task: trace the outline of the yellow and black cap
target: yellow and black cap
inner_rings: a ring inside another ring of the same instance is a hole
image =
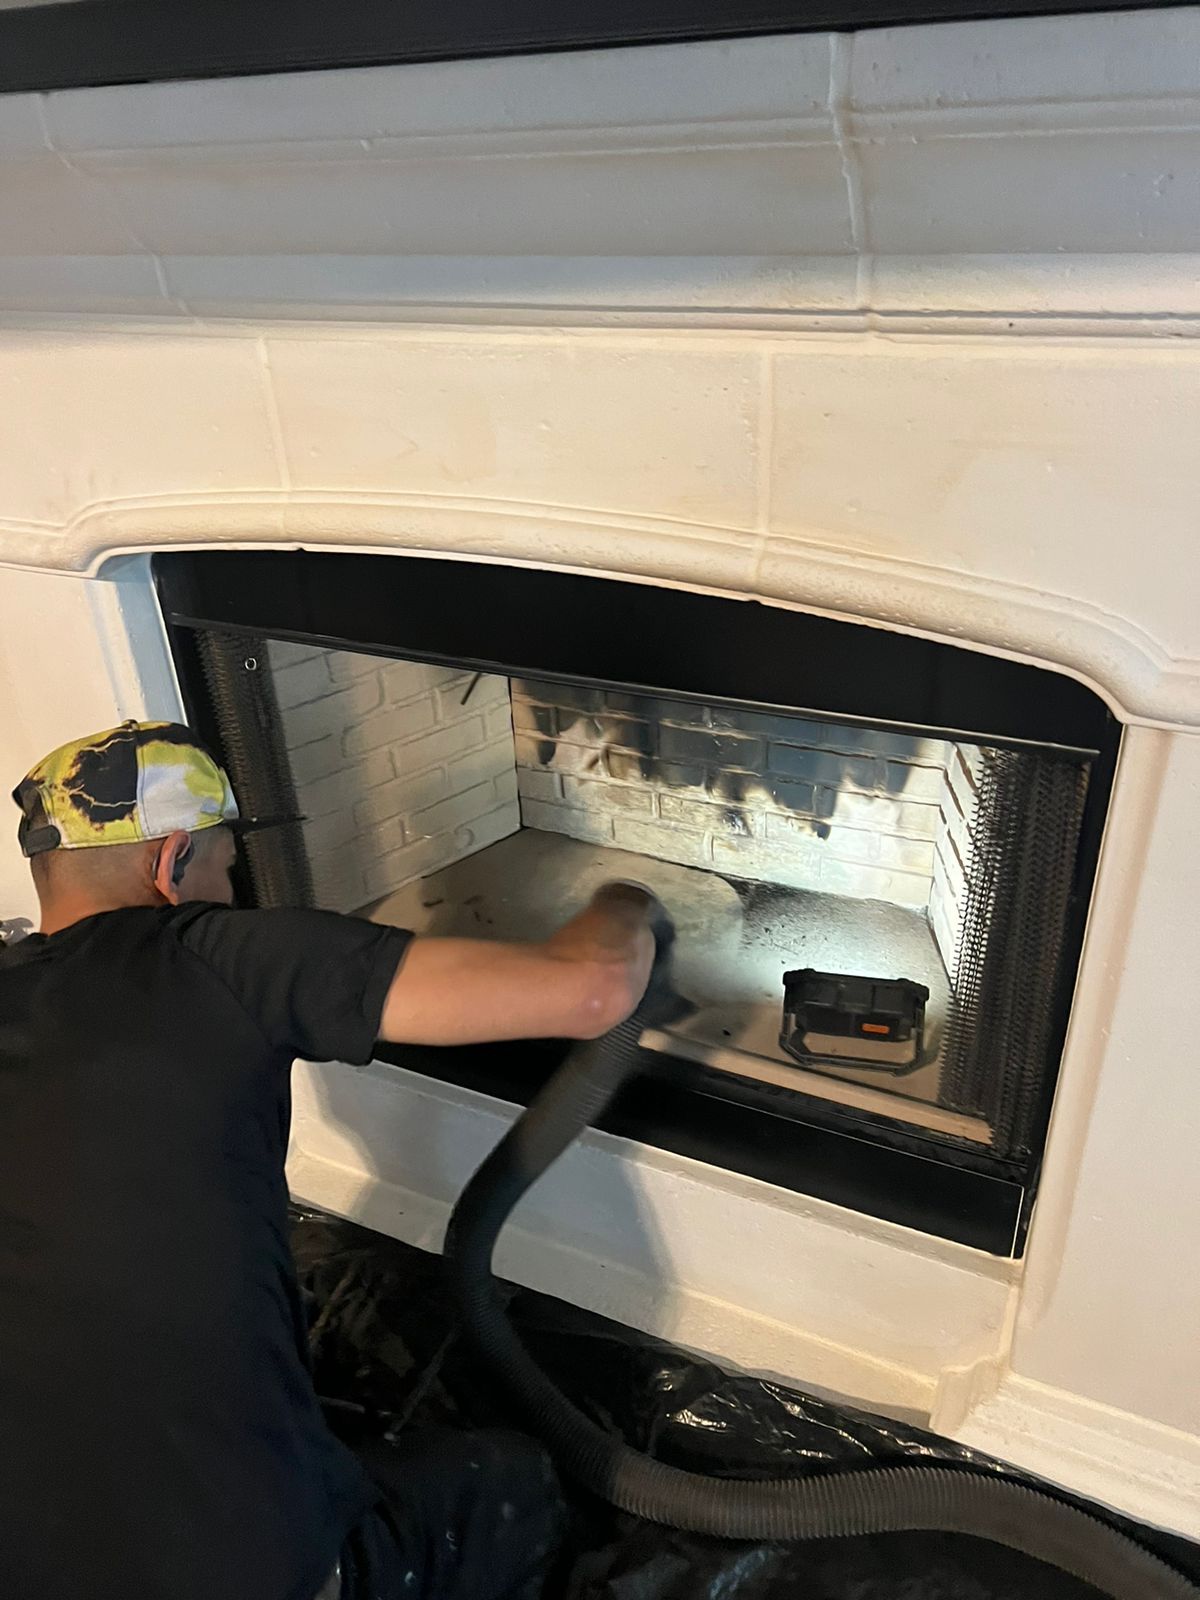
[[[241,817],[227,774],[187,727],[177,723],[128,721],[121,726],[65,744],[43,759],[19,784],[12,795],[22,813],[17,837],[27,858],[55,849],[73,850],[162,838],[177,830],[195,833],[221,824],[243,832],[292,819]]]

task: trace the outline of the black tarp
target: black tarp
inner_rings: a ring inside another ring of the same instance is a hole
[[[578,1406],[633,1445],[681,1468],[757,1479],[917,1456],[1001,1471],[990,1458],[912,1426],[813,1398],[771,1382],[726,1372],[714,1364],[541,1294],[510,1290],[510,1312],[531,1352]],[[911,1534],[787,1545],[731,1543],[660,1528],[575,1495],[570,1536],[547,1593],[554,1600],[913,1600],[1088,1600],[1096,1591],[1005,1549],[958,1535]],[[309,1311],[314,1378],[332,1426],[352,1445],[418,1425],[487,1426],[512,1423],[501,1398],[456,1339],[455,1320],[441,1288],[439,1259],[338,1219],[298,1211],[293,1218],[293,1246]],[[1110,1517],[1193,1578],[1200,1580],[1200,1546]]]

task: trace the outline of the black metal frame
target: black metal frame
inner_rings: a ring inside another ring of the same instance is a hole
[[[1121,728],[1096,694],[1064,675],[961,647],[758,603],[602,578],[432,558],[284,551],[167,553],[154,557],[155,578],[191,720],[219,750],[221,733],[198,668],[195,629],[274,637],[482,670],[791,712],[1013,745],[1051,745],[1088,753],[1092,764],[1056,1018],[1053,1059],[1061,1053]],[[1048,1072],[1034,1160],[1025,1163],[788,1090],[648,1054],[643,1079],[621,1098],[605,1125],[613,1131],[1000,1255],[1020,1254],[1027,1228],[1056,1072]],[[523,1046],[451,1051],[391,1050],[387,1057],[430,1075],[522,1102],[553,1068],[556,1048]]]
[[[456,6],[427,0],[263,0],[75,0],[71,2],[0,11],[0,92],[58,89],[170,79],[198,78],[663,43],[729,37],[1113,9],[1110,0],[737,0],[507,0],[461,0]]]

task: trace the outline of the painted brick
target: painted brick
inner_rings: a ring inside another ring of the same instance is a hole
[[[512,705],[512,722],[515,729],[541,736],[553,736],[558,730],[557,711],[555,707],[514,699]]]
[[[931,876],[933,882],[948,901],[956,907],[960,906],[966,887],[966,875],[953,849],[942,849],[943,842],[939,840],[935,852],[934,865]]]
[[[708,706],[703,708],[689,707],[682,721],[687,725],[695,724],[697,713],[705,725],[715,730],[762,736],[771,740],[808,747],[822,744],[828,730],[826,725],[814,721],[777,712],[749,712],[736,707]]]
[[[453,840],[448,834],[416,839],[418,840],[382,854],[367,863],[364,870],[365,904],[384,896],[416,878],[426,875],[452,860],[455,854]]]
[[[925,764],[942,770],[948,760],[951,747],[946,741],[927,737],[845,725],[830,725],[825,726],[823,742],[831,749],[849,754],[877,756],[908,763]]]
[[[684,764],[664,761],[660,763],[658,770],[665,784],[672,788],[693,788],[706,791],[709,776],[707,769],[699,764]],[[640,766],[633,776],[641,778]]]
[[[314,864],[312,870],[314,894],[317,904],[324,908],[345,913],[353,912],[362,907],[369,897],[363,870],[357,858],[347,851],[338,856],[325,859]]]
[[[488,779],[499,778],[502,774],[514,772],[513,751],[511,739],[486,744],[449,762],[447,769],[450,791],[456,793],[476,785]]]
[[[765,807],[791,813],[815,814],[815,792],[812,785],[767,777],[764,781],[761,792],[761,802]]]
[[[710,803],[681,797],[664,790],[659,796],[659,814],[664,822],[699,829],[716,835],[751,836],[756,832],[755,819],[749,810],[733,804]]]
[[[528,695],[544,704],[561,707],[564,713],[563,720],[564,725],[574,719],[604,711],[608,705],[617,710],[614,696],[606,696],[603,690],[542,681],[519,684],[518,691],[522,696]]]
[[[822,863],[821,888],[828,892],[858,898],[887,900],[897,904],[923,908],[928,902],[929,882],[927,877],[826,858]]]
[[[506,679],[490,674],[480,681],[465,708],[460,701],[473,676],[458,669],[376,658],[364,653],[309,651],[286,661],[284,698],[302,703],[283,709],[285,737],[294,748],[293,767],[300,805],[315,820],[305,829],[319,902],[347,910],[479,845],[466,840],[498,838],[520,826]],[[486,742],[488,725],[494,733],[490,747]]]
[[[948,765],[948,784],[950,792],[960,811],[965,817],[970,818],[973,814],[976,801],[982,758],[982,754],[977,747],[960,747],[955,753],[955,759]]]
[[[769,861],[776,868],[776,858],[757,840],[728,838],[717,838],[710,841],[712,864],[716,871],[734,877],[749,879],[761,879]]]
[[[436,719],[432,698],[427,694],[420,698],[380,710],[374,715],[364,716],[346,731],[343,737],[343,754],[350,760],[381,746],[396,744],[434,726]]]
[[[278,702],[283,711],[326,697],[336,688],[330,677],[326,657],[315,654],[286,667],[272,666],[272,677]],[[274,664],[274,646],[270,656]]]
[[[571,723],[566,722],[564,713],[560,709],[558,716],[560,730],[559,743],[584,746],[595,749],[626,751],[637,754],[652,754],[656,747],[655,730],[650,723],[630,718],[605,715],[601,717],[581,717]]]
[[[352,808],[363,796],[365,791],[392,778],[394,774],[390,752],[385,750],[372,753],[353,767],[342,770],[303,786],[297,798],[305,815],[319,817],[335,811]]]
[[[604,767],[610,779],[617,782],[637,784],[646,782],[648,761],[643,755],[621,750],[609,750],[605,753]],[[657,768],[665,778],[669,768],[661,767]]]
[[[395,663],[383,657],[361,652],[328,651],[325,658],[328,677],[335,687],[348,687],[365,678],[377,675],[381,684],[385,684],[389,673],[394,671],[397,666],[407,666],[407,663]]]
[[[928,881],[932,873],[935,851],[933,842],[906,839],[882,833],[834,826],[825,841],[830,856],[847,863],[871,865],[919,874]]]
[[[814,889],[820,886],[822,859],[820,848],[814,844],[806,844],[797,839],[788,840],[785,848],[751,839],[739,839],[729,837],[712,839],[712,859],[717,870],[730,876],[754,880],[765,880],[793,887]]]
[[[468,825],[462,825],[455,830],[452,842],[456,858],[486,847],[512,835],[521,827],[521,817],[513,804],[507,803],[475,819]]]
[[[498,704],[508,705],[508,679],[497,675],[484,675],[475,681],[476,674],[469,673],[458,676],[445,686],[434,690],[438,721],[451,721],[465,714],[481,713]]]
[[[936,806],[905,802],[900,807],[899,826],[892,831],[901,836],[928,839],[936,838],[939,824],[939,808]]]
[[[433,664],[395,660],[383,662],[379,672],[388,701],[403,701],[415,695],[442,687],[461,675],[461,668]]]
[[[532,771],[524,768],[518,768],[518,783],[520,795],[530,800],[553,804],[563,802],[563,778],[556,774],[545,770]]]
[[[749,771],[761,771],[765,758],[765,743],[761,738],[715,733],[699,729],[666,725],[659,730],[659,748],[663,758],[691,763],[698,762],[713,766]]]
[[[604,775],[603,751],[596,745],[576,745],[546,740],[519,733],[516,737],[516,752],[518,765],[535,770],[549,768],[556,771],[583,774]]]
[[[849,791],[818,791],[814,804],[814,814],[847,825],[870,828],[898,836],[931,839],[937,836],[939,821],[938,806],[901,802],[882,796],[865,795]]]
[[[376,729],[347,728],[348,763],[389,754],[398,773],[359,791],[350,819],[363,831],[346,852],[371,859],[370,889],[382,893],[384,860],[410,878],[508,833],[523,824],[735,875],[925,906],[945,923],[951,918],[950,879],[942,868],[938,893],[931,891],[938,827],[950,836],[938,810],[956,810],[946,769],[955,755],[943,742],[882,731],[839,728],[806,719],[565,686],[514,683],[511,712],[504,677],[482,679],[465,708],[460,701],[471,675],[412,663],[384,662],[317,704],[376,681],[386,704],[367,716]],[[315,772],[333,759],[325,735],[303,758]],[[346,778],[336,770],[316,780],[327,785]],[[539,719],[531,693],[551,707]],[[432,856],[414,853],[420,844],[438,845]],[[773,770],[763,772],[769,746]],[[312,657],[290,665],[311,668]]]
[[[822,788],[814,794],[813,811],[816,816],[826,819],[834,819],[841,824],[897,834],[903,833],[903,805],[888,797]],[[931,818],[929,826],[936,831],[937,807],[929,807]]]
[[[510,704],[506,701],[501,704],[488,708],[485,718],[486,737],[491,740],[504,738],[508,740],[510,750],[513,725]]]
[[[862,864],[878,864],[880,856],[880,841],[883,836],[867,830],[831,827],[824,841],[831,856],[844,862]]]
[[[941,829],[939,833],[939,841],[943,836],[953,848],[960,861],[964,864],[970,852],[970,824],[959,810],[951,793],[947,791],[946,802],[941,809]]]
[[[878,858],[880,865],[922,875],[927,880],[931,877],[935,855],[935,848],[932,842],[909,839],[886,835],[878,835],[879,851]]]
[[[654,808],[654,793],[648,786],[639,787],[619,785],[565,776],[561,779],[563,797],[566,804],[578,808],[614,813],[652,815]]]
[[[302,787],[315,780],[329,775],[345,765],[341,745],[336,735],[330,734],[309,744],[288,751],[288,760],[294,783]]]
[[[445,768],[434,768],[421,773],[395,779],[367,792],[352,807],[357,831],[368,833],[390,820],[439,801],[451,791]]]
[[[946,785],[946,769],[890,762],[886,766],[885,787],[889,793],[916,801],[939,803]]]
[[[718,860],[731,873],[815,888],[825,861],[872,869],[869,875],[834,873],[824,886],[836,892],[877,894],[893,874],[905,903],[927,902],[947,766],[954,749],[944,741],[887,730],[847,728],[799,717],[620,693],[580,690],[527,681],[514,685],[516,719],[523,732],[521,782],[564,772],[562,795],[570,808],[614,815],[614,832],[630,848],[699,866]],[[542,728],[568,729],[552,748],[538,727],[534,701],[544,706]],[[656,837],[644,811],[646,795],[656,795],[660,831]],[[630,737],[622,720],[634,713],[651,732]],[[779,770],[757,771],[765,744]],[[545,786],[528,798],[558,799],[553,789]],[[622,816],[613,811],[621,790],[627,793]],[[563,822],[562,812],[549,811],[545,825]],[[658,755],[652,753],[656,723]]]
[[[329,653],[325,648],[311,644],[279,640],[270,640],[268,646],[268,655],[272,670],[286,669],[291,666],[314,659],[324,659]]]
[[[444,762],[484,743],[484,726],[481,718],[474,717],[448,727],[436,729],[418,737],[396,749],[394,755],[396,770],[400,776]]]
[[[710,866],[712,857],[712,842],[705,833],[679,828],[664,828],[659,823],[618,816],[613,822],[614,837],[618,846],[631,851],[687,865]]]
[[[691,702],[658,696],[608,691],[606,695],[607,706],[612,711],[654,723],[675,723],[687,727],[705,725],[706,708],[703,702]]]
[[[937,903],[931,898],[929,913],[930,926],[944,965],[948,974],[954,974],[957,962],[957,950],[958,934],[956,918],[952,908],[948,909],[946,903]]]
[[[429,807],[416,811],[412,816],[410,834],[415,838],[449,831],[472,820],[492,807],[495,797],[493,785],[490,781],[459,794],[455,794]]]
[[[768,767],[772,773],[834,788],[839,791],[848,786],[869,792],[877,787],[881,776],[880,765],[873,760],[848,757],[781,744],[771,744],[768,755]]]
[[[405,810],[380,821],[368,830],[364,830],[354,841],[354,851],[362,862],[383,854],[393,853],[412,841],[413,835],[409,825],[410,813]]]
[[[593,814],[561,806],[551,805],[522,796],[520,804],[522,822],[525,826],[563,834],[588,842],[611,843],[613,839],[613,821],[610,816]]]
[[[334,730],[352,727],[382,705],[382,688],[377,675],[373,674],[348,688],[334,691],[325,697],[288,711],[284,719],[285,736],[288,744],[294,746],[312,742]]]
[[[764,814],[764,832],[767,839],[780,844],[789,844],[797,838],[824,840],[829,826],[816,817],[784,812],[769,812]]]
[[[353,808],[348,807],[327,816],[306,821],[303,826],[305,841],[315,868],[316,863],[351,841],[359,831]]]

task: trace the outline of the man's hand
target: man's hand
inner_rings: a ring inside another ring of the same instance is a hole
[[[543,942],[526,944],[435,937],[414,939],[390,987],[383,1010],[380,1037],[395,1043],[450,1045],[540,1037],[595,1038],[632,1014],[645,990],[653,964],[655,947],[652,923],[656,902],[648,892],[628,884],[609,884],[598,892],[588,908]]]

